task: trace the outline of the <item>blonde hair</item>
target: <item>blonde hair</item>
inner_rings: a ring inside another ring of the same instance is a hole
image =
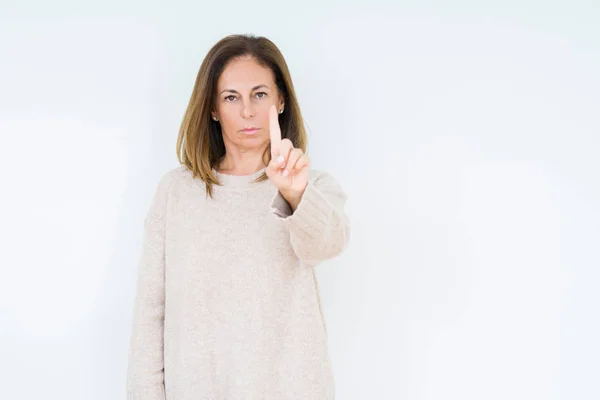
[[[286,61],[277,46],[267,38],[250,35],[230,35],[220,40],[209,50],[200,67],[189,103],[179,130],[177,142],[177,156],[180,163],[192,171],[194,177],[198,177],[205,183],[207,195],[212,197],[212,185],[221,185],[213,171],[225,155],[225,148],[220,125],[210,117],[216,98],[218,80],[228,63],[233,59],[245,56],[251,56],[260,64],[271,69],[274,75],[276,85],[285,102],[285,111],[278,116],[283,138],[288,138],[295,146],[306,152],[307,139],[302,116]],[[268,147],[263,156],[263,160],[267,165],[272,157]],[[268,178],[263,173],[256,181],[262,181]]]

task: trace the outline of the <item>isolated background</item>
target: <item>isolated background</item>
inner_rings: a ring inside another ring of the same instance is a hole
[[[128,340],[143,221],[160,175],[176,165],[175,140],[202,58],[216,41],[229,33],[253,33],[269,37],[280,47],[289,64],[310,133],[310,153],[315,167],[333,173],[348,193],[353,232],[351,245],[344,255],[318,267],[339,400],[599,399],[600,365],[600,185],[600,5],[599,1],[405,2],[379,1],[226,2],[180,1],[0,1],[0,380],[3,399],[123,399]]]

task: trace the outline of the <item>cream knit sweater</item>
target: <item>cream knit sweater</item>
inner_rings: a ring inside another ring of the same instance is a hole
[[[344,209],[346,196],[337,182],[328,173],[312,170],[302,199],[294,213],[270,181],[251,182],[265,170],[248,176],[216,175],[224,186],[214,186],[214,198],[207,198],[203,183],[182,165],[166,173],[160,181],[144,225],[144,236],[137,283],[127,379],[128,400],[219,400],[256,399],[333,400],[335,395],[334,379],[328,351],[327,336],[314,269],[318,262],[338,256],[347,246],[350,229]]]

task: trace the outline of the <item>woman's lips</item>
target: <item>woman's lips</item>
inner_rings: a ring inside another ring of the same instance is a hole
[[[242,133],[248,134],[252,134],[256,133],[259,129],[260,128],[244,128],[246,129],[242,129]]]

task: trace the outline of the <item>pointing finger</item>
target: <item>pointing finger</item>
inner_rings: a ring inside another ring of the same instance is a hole
[[[278,115],[276,106],[272,105],[269,111],[269,122],[270,138],[271,154],[273,160],[280,154],[281,140],[281,132],[278,119]]]

